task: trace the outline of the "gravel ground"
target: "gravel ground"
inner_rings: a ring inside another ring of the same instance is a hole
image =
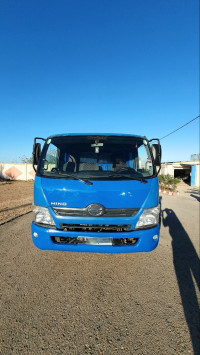
[[[151,253],[112,255],[42,251],[36,249],[32,244],[30,230],[31,214],[16,219],[0,227],[1,251],[0,250],[1,313],[0,336],[1,354],[49,354],[67,354],[71,355],[94,354],[112,355],[119,354],[199,354],[199,307],[197,298],[199,277],[199,257],[197,253],[199,248],[199,201],[189,194],[185,196],[162,196],[163,221],[159,246]]]
[[[33,200],[33,181],[0,181],[0,223],[8,219],[24,214],[32,209],[31,205]]]

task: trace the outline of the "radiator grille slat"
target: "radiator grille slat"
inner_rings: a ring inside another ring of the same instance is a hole
[[[133,246],[137,244],[138,240],[138,238],[122,238],[102,237],[64,237],[52,236],[51,238],[53,243],[60,244],[79,245],[77,244],[94,245],[99,245],[114,246],[112,247],[119,246]]]
[[[99,217],[128,217],[135,216],[139,210],[138,208],[115,208],[117,209],[111,208],[112,209],[105,208],[105,210],[103,214]],[[91,217],[91,216],[88,212],[87,208],[67,208],[57,207],[53,207],[53,210],[57,215],[62,216]]]
[[[106,225],[98,224],[100,225],[94,224],[60,224],[61,229],[65,231],[84,232],[107,232],[111,233],[118,232],[130,232],[131,228],[131,225]]]

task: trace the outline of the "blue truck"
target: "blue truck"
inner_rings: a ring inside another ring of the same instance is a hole
[[[61,134],[51,136],[46,139],[37,137],[34,139],[33,152],[33,166],[36,172],[34,184],[34,196],[33,209],[34,219],[32,223],[32,238],[34,244],[38,249],[63,251],[109,253],[127,253],[152,251],[158,245],[160,228],[159,221],[160,213],[158,175],[161,163],[161,148],[159,139],[148,140],[145,136],[140,136],[125,134]],[[39,139],[44,140],[42,149]]]

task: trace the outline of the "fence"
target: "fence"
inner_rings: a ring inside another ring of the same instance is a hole
[[[32,164],[18,163],[0,163],[0,177],[5,179],[18,180],[26,180],[24,181],[30,180],[34,180],[35,174]]]

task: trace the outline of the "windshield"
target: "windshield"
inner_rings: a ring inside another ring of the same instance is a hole
[[[139,137],[117,136],[88,136],[58,136],[47,140],[44,147],[41,158],[38,173],[42,176],[53,178],[70,179],[111,180],[122,180],[138,178],[147,178],[153,176],[153,166],[147,140]]]

